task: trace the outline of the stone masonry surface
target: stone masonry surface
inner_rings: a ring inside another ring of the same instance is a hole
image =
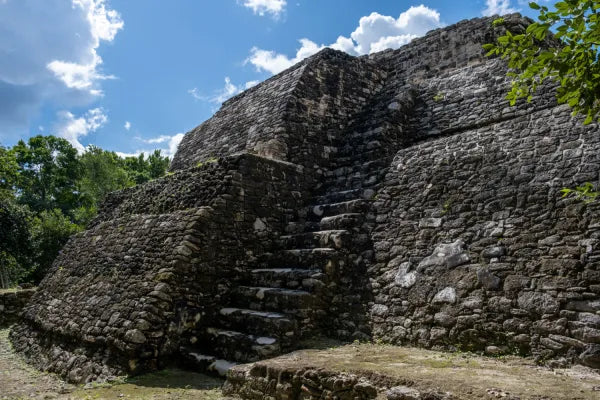
[[[27,302],[35,292],[35,289],[14,290],[0,290],[0,327],[9,325],[17,320],[19,314]]]
[[[600,205],[561,197],[560,188],[600,181],[600,134],[597,123],[585,126],[564,107],[556,104],[552,86],[544,86],[532,102],[510,107],[504,97],[509,86],[503,61],[485,58],[481,45],[492,41],[507,28],[521,32],[531,21],[516,14],[506,16],[504,26],[491,27],[493,18],[474,19],[431,32],[399,49],[356,58],[328,48],[224,103],[216,115],[186,135],[166,177],[110,195],[87,230],[70,239],[10,334],[15,348],[37,367],[59,373],[74,383],[107,379],[112,375],[153,370],[174,362],[223,374],[236,363],[257,361],[297,348],[304,339],[319,335],[346,340],[374,340],[432,348],[476,350],[493,355],[510,354],[534,355],[540,361],[562,366],[574,362],[600,369]]]

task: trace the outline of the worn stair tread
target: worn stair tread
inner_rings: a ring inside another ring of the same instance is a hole
[[[283,235],[278,238],[278,242],[279,246],[286,249],[308,247],[314,246],[314,248],[325,247],[339,249],[347,246],[351,241],[351,233],[347,230],[318,230],[312,231],[298,233],[287,235]]]
[[[261,287],[271,287],[293,289],[300,289],[308,291],[313,291],[318,288],[325,287],[325,282],[327,278],[326,274],[321,269],[313,268],[306,269],[300,268],[260,268],[251,270],[251,281],[253,285]]]
[[[362,199],[351,199],[351,200],[313,205],[310,210],[311,214],[317,217],[324,218],[342,214],[353,213],[357,213],[357,211],[362,211],[368,207],[369,201]]]
[[[278,319],[289,320],[289,317],[286,315],[281,313],[268,311],[260,311],[248,309],[232,307],[226,307],[219,310],[221,316],[226,316],[235,314],[248,315],[270,319]]]
[[[280,236],[280,238],[289,238],[307,235],[319,234],[321,235],[336,234],[340,234],[350,232],[346,230],[319,230],[321,231],[307,232],[285,235]]]
[[[283,294],[293,296],[311,296],[310,292],[302,290],[291,289],[271,287],[244,286],[240,286],[237,288],[241,291],[255,291],[258,293],[268,293]]]
[[[315,204],[322,204],[338,202],[349,200],[363,198],[363,189],[350,189],[348,190],[341,190],[333,192],[331,191],[320,196],[314,197],[312,203]]]
[[[365,216],[361,213],[346,213],[322,218],[319,225],[323,228],[331,229],[335,228],[338,229],[342,228],[347,229],[358,228],[360,223]]]
[[[255,264],[255,268],[287,268],[291,267],[305,269],[323,269],[333,262],[337,262],[343,255],[338,249],[329,247],[315,247],[313,248],[301,248],[278,250],[272,253],[264,253],[259,256]]]
[[[218,336],[239,339],[248,339],[258,345],[272,345],[277,343],[278,339],[273,337],[263,336],[254,335],[232,330],[219,328],[215,327],[207,327],[205,330],[207,334],[214,336]]]
[[[296,336],[297,326],[297,322],[293,316],[288,314],[272,311],[261,311],[240,307],[226,307],[219,310],[218,326],[232,330],[242,330],[250,334],[262,337],[266,335],[274,335],[285,338],[287,341],[291,338]]]
[[[308,311],[317,305],[317,297],[312,293],[305,290],[271,287],[247,286],[239,286],[232,292],[232,305],[263,311],[272,311],[286,313],[291,315],[296,318],[300,317]]]
[[[323,253],[327,254],[331,253],[332,254],[337,253],[337,250],[327,247],[318,247],[314,248],[305,248],[289,249],[281,250],[280,253],[289,254],[308,254]]]
[[[188,365],[200,370],[199,372],[214,372],[225,377],[229,369],[238,364],[237,362],[223,359],[213,355],[208,355],[190,348],[184,347],[180,348],[180,352],[184,357]]]
[[[211,353],[218,354],[221,358],[226,360],[230,359],[242,362],[251,362],[280,354],[282,347],[279,338],[263,335],[256,335],[219,327],[210,326],[205,328],[202,334],[203,338],[201,346],[206,349]]]

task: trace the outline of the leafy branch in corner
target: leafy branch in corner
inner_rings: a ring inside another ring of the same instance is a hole
[[[538,20],[529,25],[523,34],[514,34],[507,30],[504,35],[498,37],[497,42],[484,45],[488,56],[495,55],[507,60],[509,68],[508,76],[512,78],[512,85],[507,97],[512,106],[518,99],[526,98],[529,102],[537,89],[545,80],[552,80],[558,83],[557,98],[560,104],[567,104],[573,109],[573,114],[585,116],[584,124],[589,124],[595,120],[600,121],[600,68],[599,59],[600,37],[600,0],[564,0],[555,4],[553,10],[534,2],[528,3],[531,8],[539,11]],[[504,23],[503,19],[494,20],[493,26],[498,26]]]

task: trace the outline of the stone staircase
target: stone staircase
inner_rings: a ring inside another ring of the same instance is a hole
[[[381,153],[372,140],[365,144],[337,146],[337,165],[325,174],[322,193],[314,197],[309,206],[299,211],[297,219],[289,223],[284,234],[276,240],[272,251],[257,256],[232,290],[226,304],[217,312],[208,327],[205,320],[188,345],[180,349],[184,358],[190,366],[223,374],[233,365],[242,362],[251,362],[270,357],[298,348],[301,341],[314,335],[323,335],[349,339],[358,328],[349,316],[354,313],[344,309],[354,303],[363,304],[354,287],[355,269],[365,263],[364,250],[368,248],[369,204],[385,172],[386,160],[381,158]]]

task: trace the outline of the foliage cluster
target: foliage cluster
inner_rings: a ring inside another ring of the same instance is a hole
[[[512,86],[507,98],[513,106],[518,99],[525,98],[530,102],[534,93],[541,84],[547,80],[554,81],[557,85],[557,98],[559,103],[567,103],[572,109],[574,114],[584,115],[586,124],[600,119],[600,65],[599,60],[600,38],[600,2],[596,0],[565,0],[556,3],[551,11],[547,6],[532,2],[528,5],[539,12],[538,20],[529,25],[524,33],[517,34],[506,30],[504,35],[499,36],[496,43],[485,44],[484,48],[488,51],[488,56],[495,55],[507,60],[510,69],[509,75],[512,79]],[[497,19],[493,25],[503,25],[504,19]]]
[[[93,146],[88,147],[82,155],[67,141],[53,136],[34,136],[26,142],[20,141],[11,148],[0,147],[0,287],[23,282],[39,283],[61,248],[72,234],[81,230],[96,214],[98,204],[111,192],[145,182],[165,175],[170,161],[157,150],[148,156],[141,154],[136,157],[120,157],[115,153]]]
[[[512,80],[511,88],[507,95],[510,104],[515,105],[518,100],[524,98],[531,101],[536,90],[547,80],[552,81],[557,85],[556,93],[558,104],[568,104],[573,111],[573,115],[585,116],[584,125],[600,120],[600,0],[564,0],[556,3],[552,8],[533,2],[528,3],[531,8],[539,12],[537,20],[529,25],[524,33],[515,33],[506,29],[503,35],[498,37],[496,42],[483,45],[489,56],[499,56],[507,61],[509,69],[508,75]],[[563,197],[572,196],[586,202],[598,201],[600,193],[591,183],[587,182],[572,189],[566,188],[562,190]],[[492,23],[496,28],[505,24],[504,18],[498,18]]]

